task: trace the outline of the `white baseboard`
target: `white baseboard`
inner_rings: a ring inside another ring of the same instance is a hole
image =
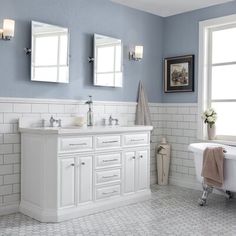
[[[201,183],[197,182],[197,180],[189,180],[181,178],[170,176],[169,179],[169,184],[182,187],[189,188],[189,189],[202,190],[202,186]]]
[[[157,184],[157,176],[151,176],[150,179],[150,185],[154,185]]]
[[[151,192],[148,188],[148,190],[141,191],[138,193],[133,194],[128,194],[108,199],[99,200],[95,203],[90,203],[83,205],[78,206],[73,206],[68,208],[64,208],[52,210],[45,210],[26,201],[21,201],[20,208],[20,212],[29,216],[41,222],[61,222],[67,220],[84,216],[101,212],[115,208],[127,205],[136,203],[147,200],[151,198]]]
[[[3,205],[1,206],[0,204],[0,216],[5,215],[11,214],[19,212],[19,204],[14,204],[12,205]]]

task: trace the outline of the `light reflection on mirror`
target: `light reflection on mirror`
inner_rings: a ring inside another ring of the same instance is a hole
[[[123,77],[123,51],[122,42],[120,39],[112,38],[107,36],[95,34],[94,37],[94,85],[99,86],[118,87],[122,87]]]
[[[31,80],[34,81],[52,82],[61,83],[69,83],[69,59],[68,55],[69,43],[69,34],[68,29],[53,25],[41,23],[41,22],[32,21],[32,44],[31,67]]]

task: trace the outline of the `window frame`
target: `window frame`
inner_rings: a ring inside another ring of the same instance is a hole
[[[229,28],[232,28],[232,26],[236,26],[236,14],[230,15],[225,17],[221,17],[199,22],[199,50],[198,85],[198,132],[197,137],[201,140],[207,140],[207,131],[203,121],[201,117],[203,112],[209,107],[212,102],[236,102],[236,99],[212,99],[211,90],[212,74],[212,70],[213,66],[228,65],[236,65],[236,61],[224,63],[216,63],[212,64],[212,32]],[[236,142],[236,135],[234,136],[221,135],[216,137],[217,140],[228,142],[228,140],[231,145],[233,143],[230,141]]]

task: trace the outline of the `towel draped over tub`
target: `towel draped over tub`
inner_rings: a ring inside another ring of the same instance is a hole
[[[224,149],[221,147],[215,147],[213,148],[207,148],[204,150],[203,157],[202,176],[203,178],[204,176],[204,183],[208,185],[209,186],[218,187],[222,187],[224,179]]]

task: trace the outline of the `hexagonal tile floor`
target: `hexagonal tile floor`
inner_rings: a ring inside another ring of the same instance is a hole
[[[60,236],[89,235],[93,236],[114,235],[114,236],[139,235],[145,236],[152,235],[164,236],[169,235],[193,236],[204,235],[208,236],[223,235],[236,235],[236,199],[230,200],[226,200],[223,196],[212,194],[208,202],[208,206],[204,207],[199,207],[197,201],[201,194],[200,191],[193,190],[172,186],[163,187],[157,186],[152,186],[152,198],[147,201],[111,210],[96,214],[83,217],[60,223],[41,223],[26,216],[19,213],[0,217],[0,235],[4,236],[17,235],[32,236],[36,235],[49,236]]]

